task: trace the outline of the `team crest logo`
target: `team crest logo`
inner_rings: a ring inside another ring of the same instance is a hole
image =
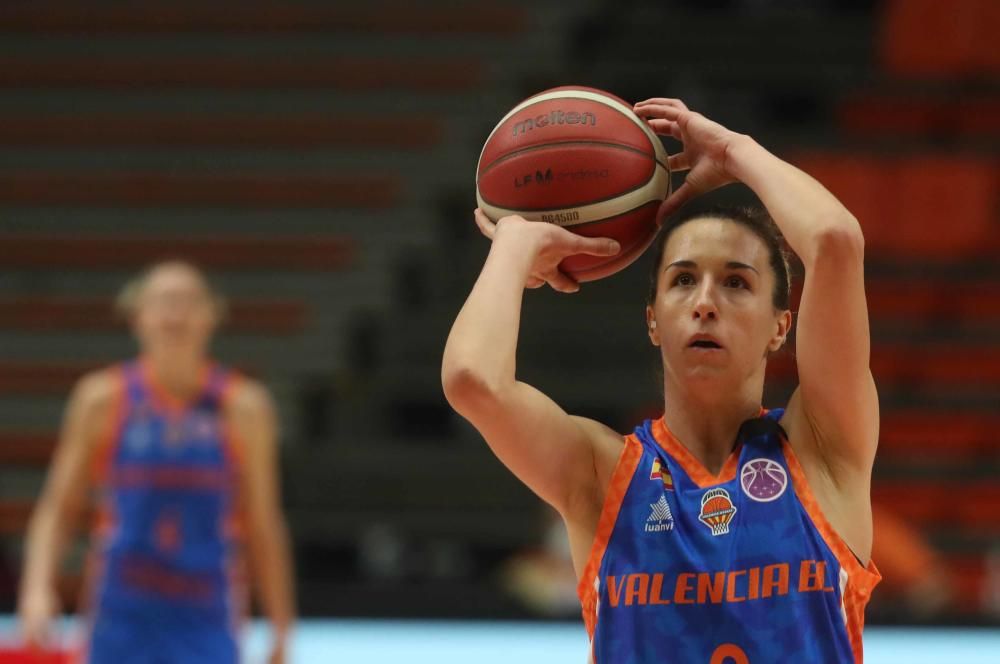
[[[726,490],[722,488],[715,488],[708,491],[702,496],[701,509],[698,519],[711,529],[713,537],[729,533],[729,525],[736,511],[736,508]]]
[[[645,532],[660,532],[673,530],[674,523],[671,511],[664,495],[661,495],[657,502],[651,504],[651,513],[645,524]]]
[[[651,480],[660,479],[664,485],[664,489],[670,491],[674,491],[674,485],[672,476],[666,465],[657,457],[653,462],[649,478]]]
[[[743,492],[754,501],[761,502],[769,502],[778,499],[786,490],[788,483],[788,478],[785,469],[776,461],[765,458],[757,458],[744,463],[740,473],[740,481]]]

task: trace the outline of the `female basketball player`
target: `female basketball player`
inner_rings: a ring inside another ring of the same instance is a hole
[[[556,266],[572,254],[614,255],[620,249],[613,240],[581,237],[556,226],[508,216],[495,225],[477,210],[476,221],[493,244],[480,276],[452,328],[443,359],[443,386],[451,405],[477,427],[499,458],[524,482],[559,511],[566,523],[594,660],[599,663],[761,664],[771,662],[861,662],[863,608],[879,575],[869,560],[872,539],[869,484],[878,431],[877,395],[869,367],[869,332],[863,284],[863,236],[855,218],[823,186],[752,141],[690,110],[679,100],[656,98],[634,107],[656,132],[680,139],[684,150],[669,159],[672,170],[689,170],[685,183],[663,204],[661,220],[697,195],[738,179],[757,193],[806,268],[797,335],[798,388],[784,410],[763,411],[761,404],[767,355],[783,346],[792,325],[787,270],[772,223],[743,213],[718,213],[667,222],[659,236],[652,293],[645,311],[649,340],[661,350],[665,414],[625,438],[597,422],[567,414],[543,393],[515,379],[515,357],[523,288],[547,284],[566,293],[579,286]]]
[[[84,604],[88,630],[84,661],[90,664],[238,662],[237,633],[243,613],[242,540],[247,542],[275,638],[270,662],[281,663],[294,611],[287,534],[279,503],[276,461],[276,423],[271,399],[264,387],[212,363],[207,355],[210,338],[220,320],[222,303],[198,269],[180,261],[157,264],[123,291],[119,303],[129,317],[142,352],[137,360],[85,375],[72,392],[49,479],[29,527],[19,611],[27,642],[40,645],[57,607],[55,581],[74,513],[94,489],[98,516],[92,539]]]

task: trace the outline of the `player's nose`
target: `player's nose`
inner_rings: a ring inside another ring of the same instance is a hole
[[[710,284],[703,284],[696,292],[692,310],[692,317],[696,320],[713,320],[718,318],[718,309],[713,290]]]

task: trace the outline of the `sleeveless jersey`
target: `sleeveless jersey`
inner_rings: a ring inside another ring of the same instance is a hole
[[[94,470],[99,503],[88,576],[92,652],[103,642],[124,642],[122,632],[151,649],[151,635],[173,633],[175,641],[183,641],[188,633],[201,653],[214,652],[209,661],[236,661],[236,628],[242,619],[244,599],[238,512],[238,462],[222,413],[227,391],[235,382],[234,375],[217,366],[205,367],[201,392],[187,404],[178,403],[156,386],[142,362],[132,362],[116,367],[122,385],[113,423],[98,452]],[[180,655],[162,661],[196,661]]]
[[[600,664],[765,664],[785,662],[861,663],[863,612],[871,591],[880,578],[873,562],[864,568],[824,518],[778,422],[783,412],[780,408],[743,424],[733,452],[718,477],[713,477],[667,429],[662,419],[646,422],[628,436],[609,485],[590,557],[579,584],[584,619],[592,644],[592,661]]]

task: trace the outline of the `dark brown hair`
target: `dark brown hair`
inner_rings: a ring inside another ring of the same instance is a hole
[[[663,257],[664,249],[673,231],[688,222],[700,219],[720,219],[732,221],[749,229],[763,241],[769,252],[769,263],[773,270],[776,278],[772,299],[774,307],[779,310],[789,309],[790,304],[791,284],[789,262],[789,254],[784,248],[784,241],[780,231],[767,211],[758,207],[734,206],[714,206],[698,208],[688,208],[665,221],[654,243],[653,263],[647,300],[650,304],[655,301],[659,274]]]

